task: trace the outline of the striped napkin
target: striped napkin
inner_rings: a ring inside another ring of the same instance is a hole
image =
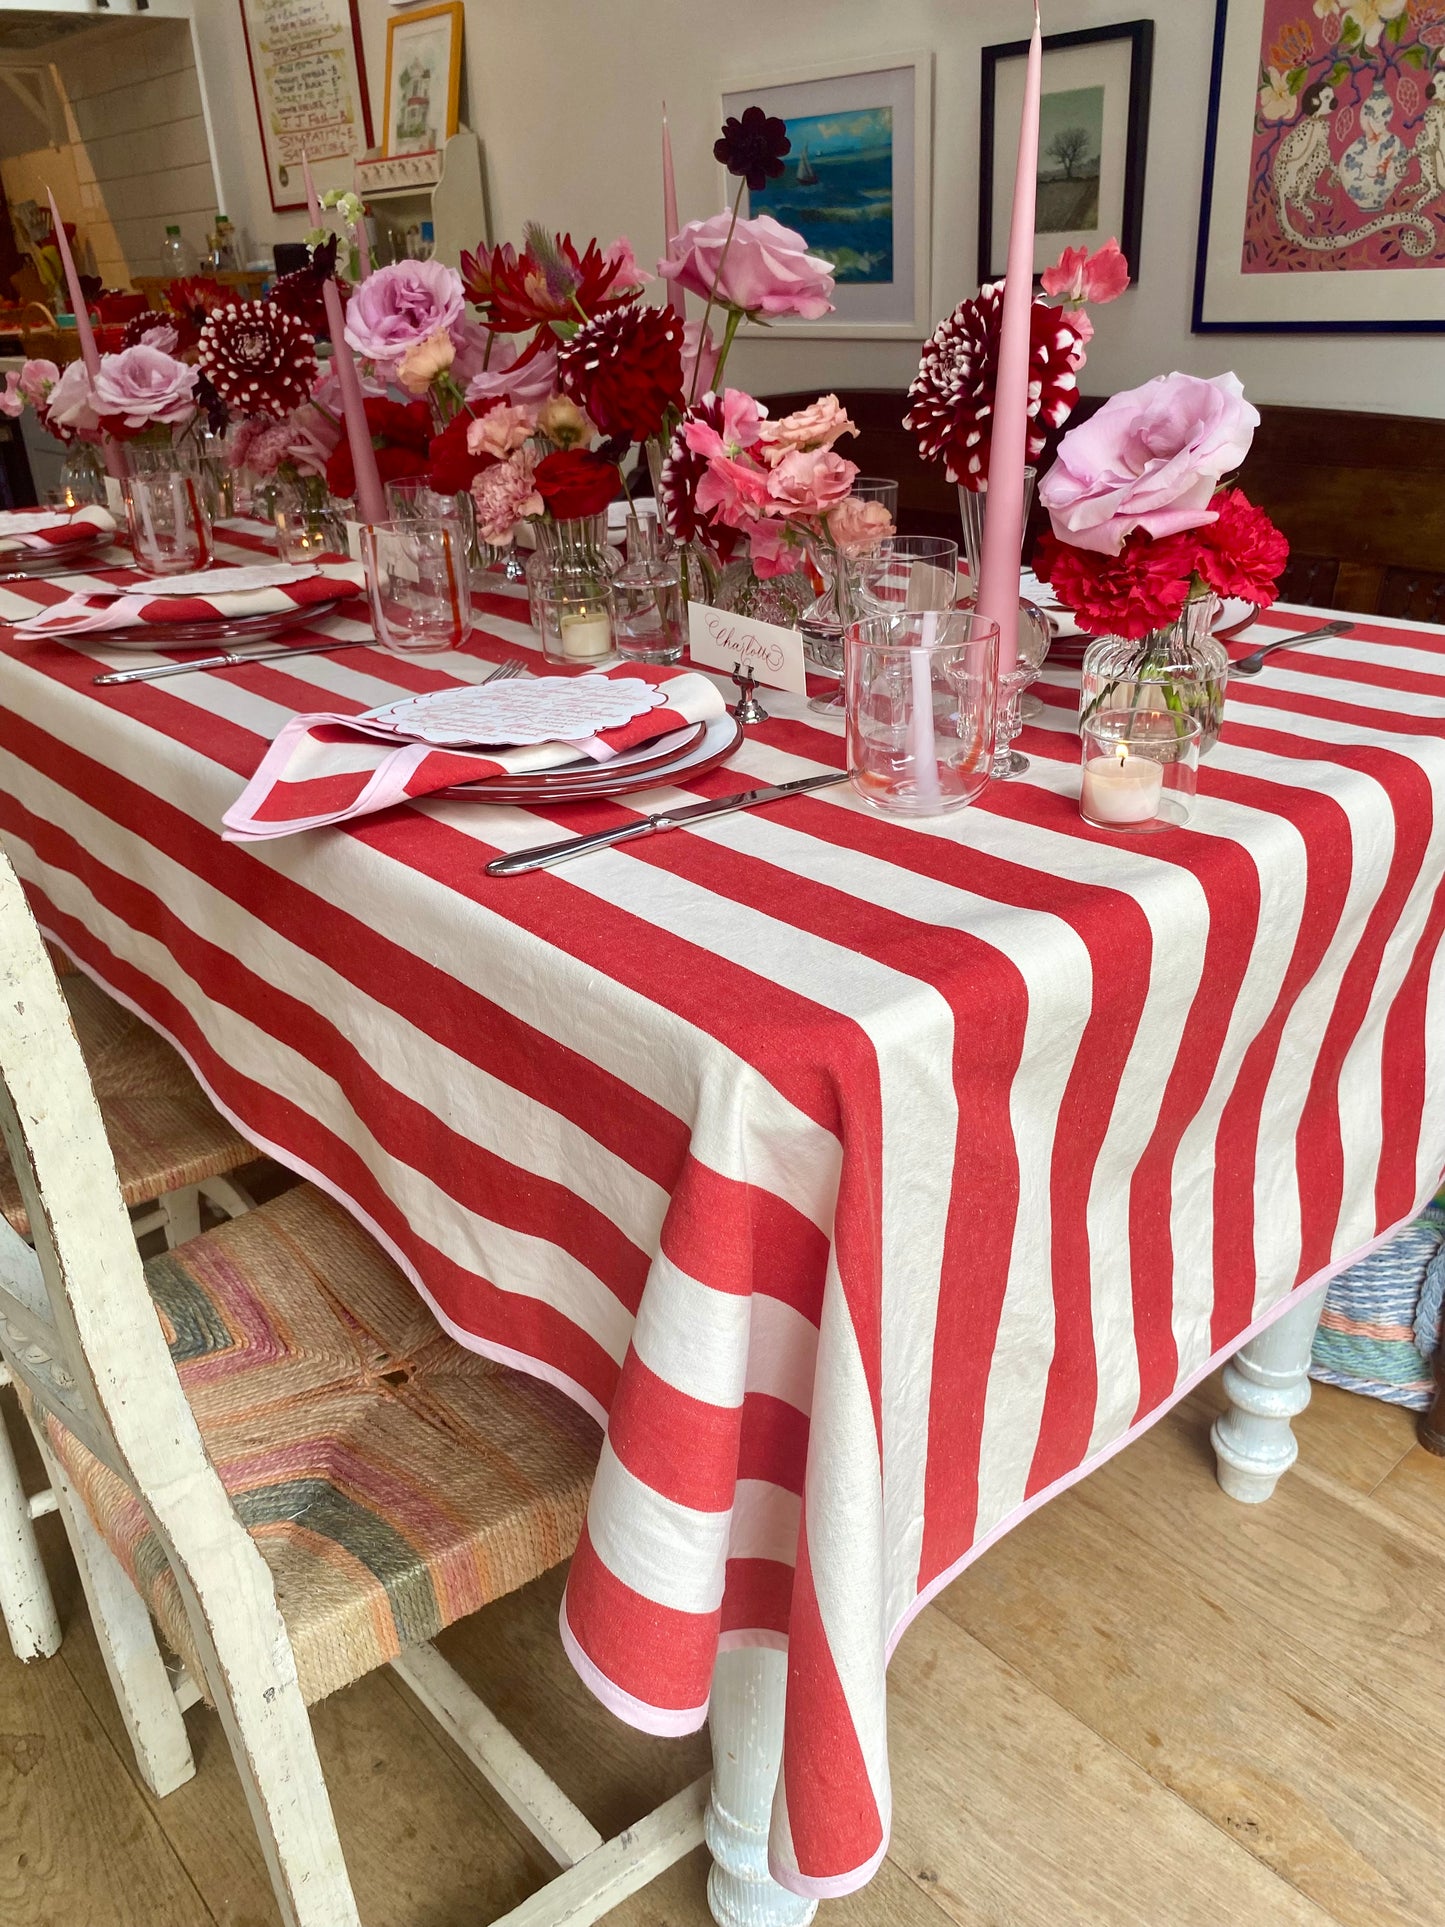
[[[117,528],[114,519],[104,507],[90,505],[74,511],[46,510],[0,512],[0,555],[26,551],[41,553],[94,543],[98,538],[113,536]]]
[[[319,563],[293,581],[235,592],[225,591],[226,569],[212,571],[216,587],[205,595],[76,594],[42,611],[17,627],[16,634],[29,639],[64,637],[142,627],[164,629],[167,625],[302,611],[316,603],[365,594],[365,577],[361,564],[339,561]]]
[[[393,730],[369,732],[365,718],[326,714],[298,715],[282,728],[240,798],[223,816],[223,837],[235,841],[275,838],[326,825],[342,823],[462,784],[478,784],[496,776],[529,774],[574,763],[582,753],[600,762],[659,736],[724,714],[724,695],[710,679],[693,671],[641,663],[621,665],[602,674],[640,679],[666,691],[666,702],[582,744],[556,741],[508,749],[442,750],[420,742],[398,742]]]

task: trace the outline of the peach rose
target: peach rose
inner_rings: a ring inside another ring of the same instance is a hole
[[[829,511],[827,518],[829,532],[838,549],[847,555],[856,556],[868,553],[882,540],[894,532],[893,520],[882,503],[849,496]]]
[[[433,380],[452,366],[456,350],[450,335],[445,329],[438,329],[423,340],[409,344],[402,353],[396,367],[396,379],[409,395],[419,398],[425,395]]]
[[[471,422],[466,433],[467,449],[472,454],[488,453],[503,461],[524,445],[537,429],[537,411],[533,408],[502,403],[488,411],[484,417]]]
[[[858,431],[835,394],[826,394],[805,408],[777,420],[764,420],[760,433],[764,459],[773,467],[791,450],[829,450],[843,434],[857,435]]]

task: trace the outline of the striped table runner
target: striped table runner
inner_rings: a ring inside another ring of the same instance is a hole
[[[463,678],[536,643],[519,598],[499,582],[465,656],[410,660],[359,652],[95,691],[97,668],[146,660],[95,640],[4,644],[0,657],[0,828],[49,934],[183,1050],[223,1109],[257,1142],[340,1197],[383,1242],[462,1341],[561,1385],[609,1426],[566,1601],[562,1635],[583,1677],[622,1716],[662,1734],[700,1725],[718,1644],[789,1643],[788,1723],[771,1850],[776,1876],[800,1892],[830,1896],[860,1885],[881,1859],[889,1824],[884,1667],[918,1605],[1032,1507],[1144,1426],[1301,1286],[1354,1257],[1422,1207],[1445,1165],[1445,1059],[1439,943],[1445,894],[1445,631],[1371,620],[1235,686],[1189,829],[1135,841],[1091,831],[1079,819],[1075,689],[1059,671],[1022,743],[1033,769],[956,817],[907,824],[869,814],[844,786],[516,879],[487,879],[487,857],[682,800],[678,791],[543,811],[435,798],[350,826],[244,848],[220,841],[218,823],[290,714],[354,710]],[[842,762],[840,729],[770,691],[771,720],[689,796],[799,777]],[[14,620],[65,585],[0,593],[0,615]],[[233,532],[221,552],[242,560],[258,538]],[[1296,622],[1274,611],[1244,645]]]

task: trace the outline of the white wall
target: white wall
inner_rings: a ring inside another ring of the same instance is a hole
[[[933,310],[939,316],[975,287],[980,46],[1022,37],[1031,19],[1026,0],[560,0],[466,0],[466,113],[485,141],[494,239],[517,238],[528,217],[582,235],[628,233],[643,261],[656,258],[662,241],[659,159],[660,102],[669,103],[683,219],[714,211],[719,204],[719,172],[711,157],[723,88],[814,62],[855,59],[871,65],[907,49],[932,49],[935,59]],[[1445,337],[1192,336],[1189,329],[1214,8],[1209,0],[1044,0],[1046,31],[1060,31],[1152,15],[1156,22],[1152,125],[1139,288],[1099,314],[1085,388],[1106,393],[1175,367],[1206,374],[1233,366],[1255,400],[1445,416]],[[305,218],[270,213],[236,6],[200,0],[198,27],[229,211],[245,225],[249,245],[300,235]],[[753,331],[729,364],[737,378],[759,392],[812,385],[902,386],[917,364],[911,344],[764,340]],[[373,108],[379,106],[384,76],[386,4],[360,0]]]

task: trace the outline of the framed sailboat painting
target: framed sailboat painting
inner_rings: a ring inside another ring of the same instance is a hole
[[[739,116],[751,104],[786,122],[790,146],[782,174],[759,191],[745,188],[742,211],[747,218],[765,214],[804,235],[811,252],[831,261],[835,277],[835,313],[817,321],[773,324],[776,335],[922,339],[929,330],[931,54],[893,56],[885,67],[816,67],[728,85],[722,97],[722,117]],[[724,176],[729,203],[737,183]]]

